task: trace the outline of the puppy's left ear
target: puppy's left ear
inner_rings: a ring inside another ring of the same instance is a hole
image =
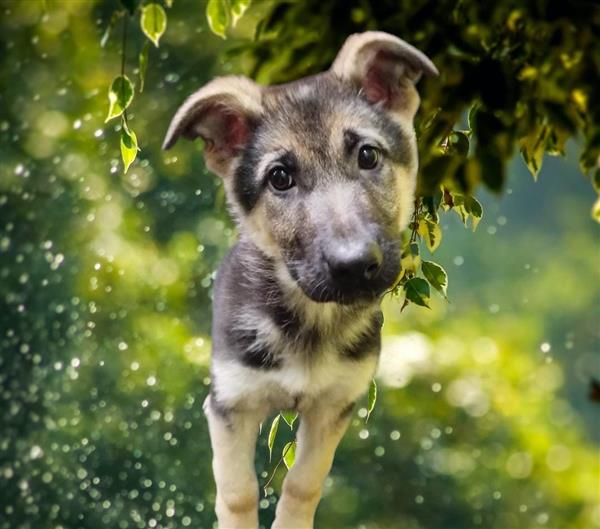
[[[366,99],[372,103],[381,105],[393,112],[412,120],[419,104],[419,97],[414,85],[423,74],[437,76],[439,71],[427,56],[406,42],[388,33],[371,31],[352,35],[345,42],[333,63],[330,71],[338,77],[356,84]]]

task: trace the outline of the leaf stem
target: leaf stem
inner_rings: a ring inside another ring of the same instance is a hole
[[[125,15],[123,18],[122,46],[121,51],[121,76],[124,77],[125,75],[126,51],[127,49],[127,38],[129,17],[129,13],[125,11]],[[125,124],[128,124],[127,111],[126,107],[123,112],[123,116]],[[124,100],[124,95],[125,83],[121,83],[121,99]]]

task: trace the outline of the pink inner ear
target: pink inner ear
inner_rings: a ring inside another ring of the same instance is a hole
[[[249,129],[246,120],[237,114],[228,113],[224,115],[223,130],[225,141],[224,149],[231,153],[237,150],[240,146],[244,144],[248,138],[249,134]]]
[[[373,103],[382,103],[387,107],[393,106],[395,100],[400,94],[400,78],[402,66],[398,64],[398,60],[391,53],[384,51],[379,51],[372,59],[363,80],[363,91],[366,98]]]

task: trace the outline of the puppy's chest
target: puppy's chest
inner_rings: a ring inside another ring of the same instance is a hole
[[[302,365],[308,368],[315,364],[320,364],[324,358],[338,358],[345,361],[360,360],[366,356],[378,353],[380,344],[381,312],[377,310],[357,312],[335,312],[325,307],[312,313],[293,311],[286,307],[280,305],[272,307],[257,307],[249,311],[234,324],[232,332],[240,361],[247,366],[262,369],[282,369],[286,367]]]

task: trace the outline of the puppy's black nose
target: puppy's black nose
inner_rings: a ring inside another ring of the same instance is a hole
[[[372,280],[377,276],[381,267],[383,256],[379,245],[374,242],[363,242],[359,243],[338,244],[327,249],[325,255],[330,273],[334,280],[341,281],[351,281]]]

